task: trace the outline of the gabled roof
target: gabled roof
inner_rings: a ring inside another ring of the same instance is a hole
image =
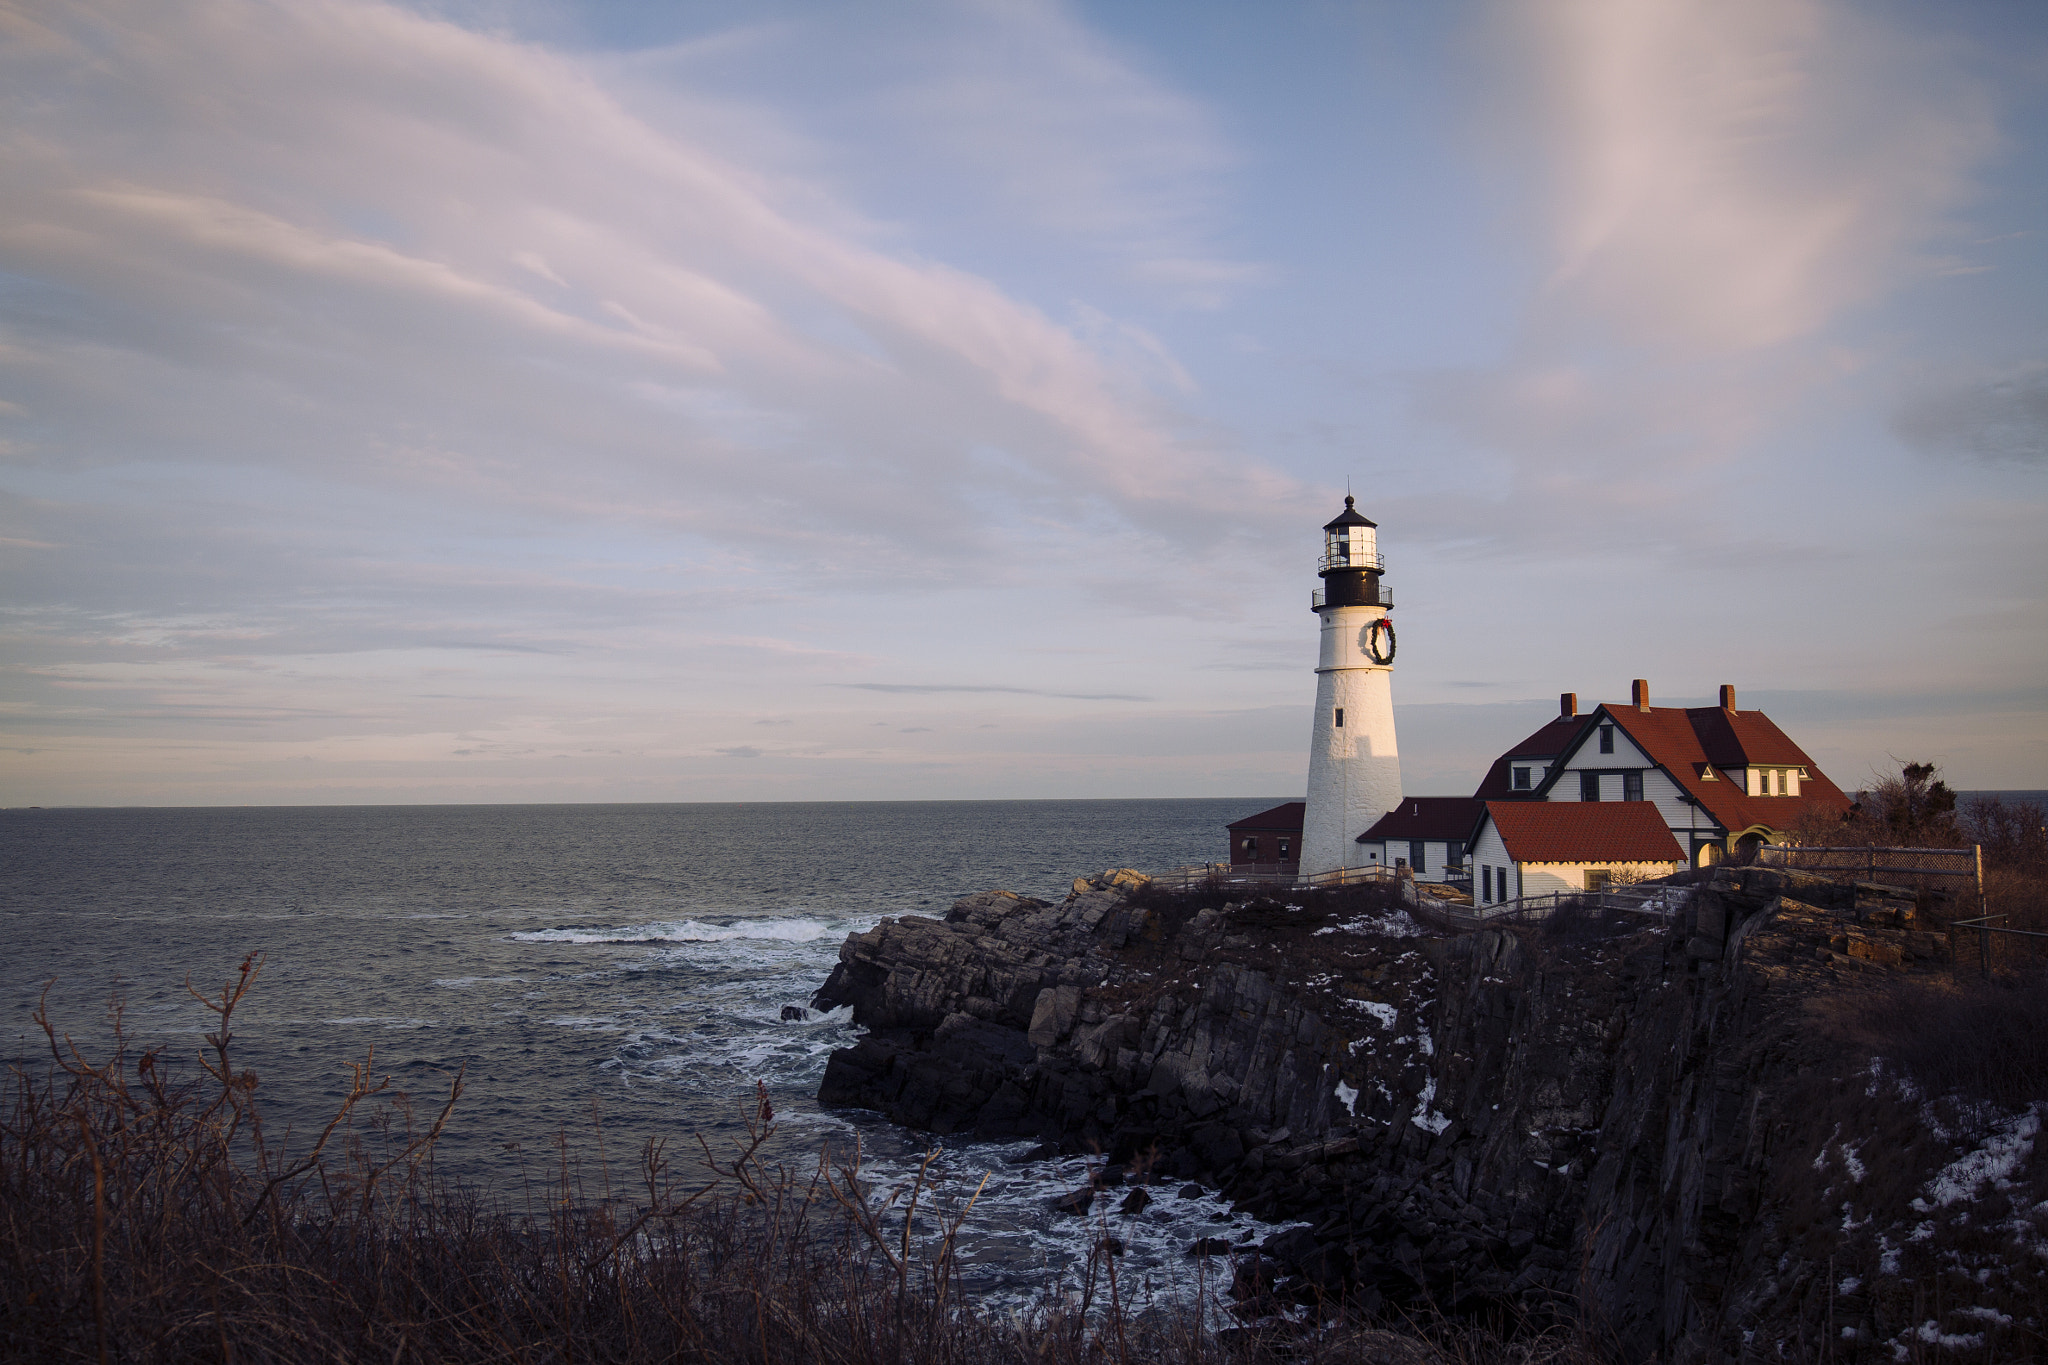
[[[1735,832],[1758,824],[1781,830],[1796,822],[1800,811],[1812,805],[1846,811],[1850,801],[1796,744],[1760,711],[1730,712],[1718,707],[1682,708],[1601,704],[1592,715],[1614,724],[1657,764],[1723,828]],[[1745,768],[1759,764],[1804,768],[1799,797],[1748,797],[1744,784],[1717,773],[1713,780],[1704,776],[1708,769]]]
[[[1687,858],[1653,802],[1494,801],[1485,803],[1486,816],[1499,832],[1510,858],[1518,863],[1655,862],[1685,862]]]
[[[1474,797],[1403,797],[1397,807],[1385,815],[1354,842],[1363,843],[1387,839],[1468,841],[1484,811],[1484,802]]]
[[[1517,760],[1549,760],[1567,752],[1592,719],[1590,714],[1552,720],[1511,749],[1493,764],[1474,795],[1474,799],[1483,800],[1531,799],[1537,794],[1532,790],[1517,790],[1512,787],[1511,769]]]
[[[1299,831],[1303,826],[1305,818],[1305,801],[1296,801],[1283,804],[1228,824],[1226,828],[1232,830],[1243,828],[1265,830],[1270,829]]]

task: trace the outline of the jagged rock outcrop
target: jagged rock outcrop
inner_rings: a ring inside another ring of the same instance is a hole
[[[848,940],[816,1006],[852,1005],[868,1036],[832,1057],[820,1097],[930,1129],[1099,1147],[1137,1179],[1208,1179],[1263,1217],[1311,1220],[1263,1250],[1296,1293],[1342,1292],[1365,1306],[1426,1296],[1448,1308],[1492,1301],[1576,1303],[1638,1359],[1732,1359],[1742,1331],[1775,1312],[1770,1269],[1783,1253],[1770,1214],[1777,1096],[1828,1045],[1812,1037],[1807,1004],[1848,981],[1937,961],[1945,943],[1913,900],[1889,889],[1755,868],[1720,870],[1668,924],[1612,913],[1443,937],[1417,936],[1387,887],[1199,907],[1102,878],[1084,882],[1059,906],[993,891],[959,901],[942,921],[905,917]]]

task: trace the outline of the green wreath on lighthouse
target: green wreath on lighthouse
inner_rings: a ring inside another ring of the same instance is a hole
[[[1373,622],[1368,629],[1365,642],[1365,650],[1374,663],[1383,666],[1392,664],[1397,651],[1397,637],[1390,618],[1382,617]],[[1384,633],[1384,649],[1381,644],[1381,634]]]

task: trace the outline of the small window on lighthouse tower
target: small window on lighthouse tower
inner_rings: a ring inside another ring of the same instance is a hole
[[[1334,728],[1343,728],[1344,724],[1344,712],[1343,708],[1339,707],[1334,709]]]

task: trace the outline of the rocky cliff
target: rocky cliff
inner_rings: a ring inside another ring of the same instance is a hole
[[[1923,907],[1894,890],[1756,868],[1721,870],[1670,918],[1566,913],[1545,924],[1440,936],[1420,930],[1388,888],[1360,888],[1245,902],[1154,894],[1134,873],[1106,873],[1055,905],[992,891],[959,901],[941,921],[906,916],[849,939],[817,1006],[851,1005],[867,1036],[831,1058],[820,1098],[933,1130],[1098,1147],[1132,1179],[1199,1179],[1224,1188],[1259,1216],[1312,1222],[1267,1243],[1264,1268],[1297,1296],[1342,1294],[1363,1308],[1428,1300],[1451,1311],[1552,1304],[1590,1324],[1628,1359],[1737,1359],[1747,1341],[1804,1323],[1815,1279],[1782,1178],[1789,1151],[1815,1142],[1783,1105],[1816,1069],[1839,1068],[1841,1049],[1812,1026],[1814,1002],[1882,975],[1932,969],[1945,950]]]

